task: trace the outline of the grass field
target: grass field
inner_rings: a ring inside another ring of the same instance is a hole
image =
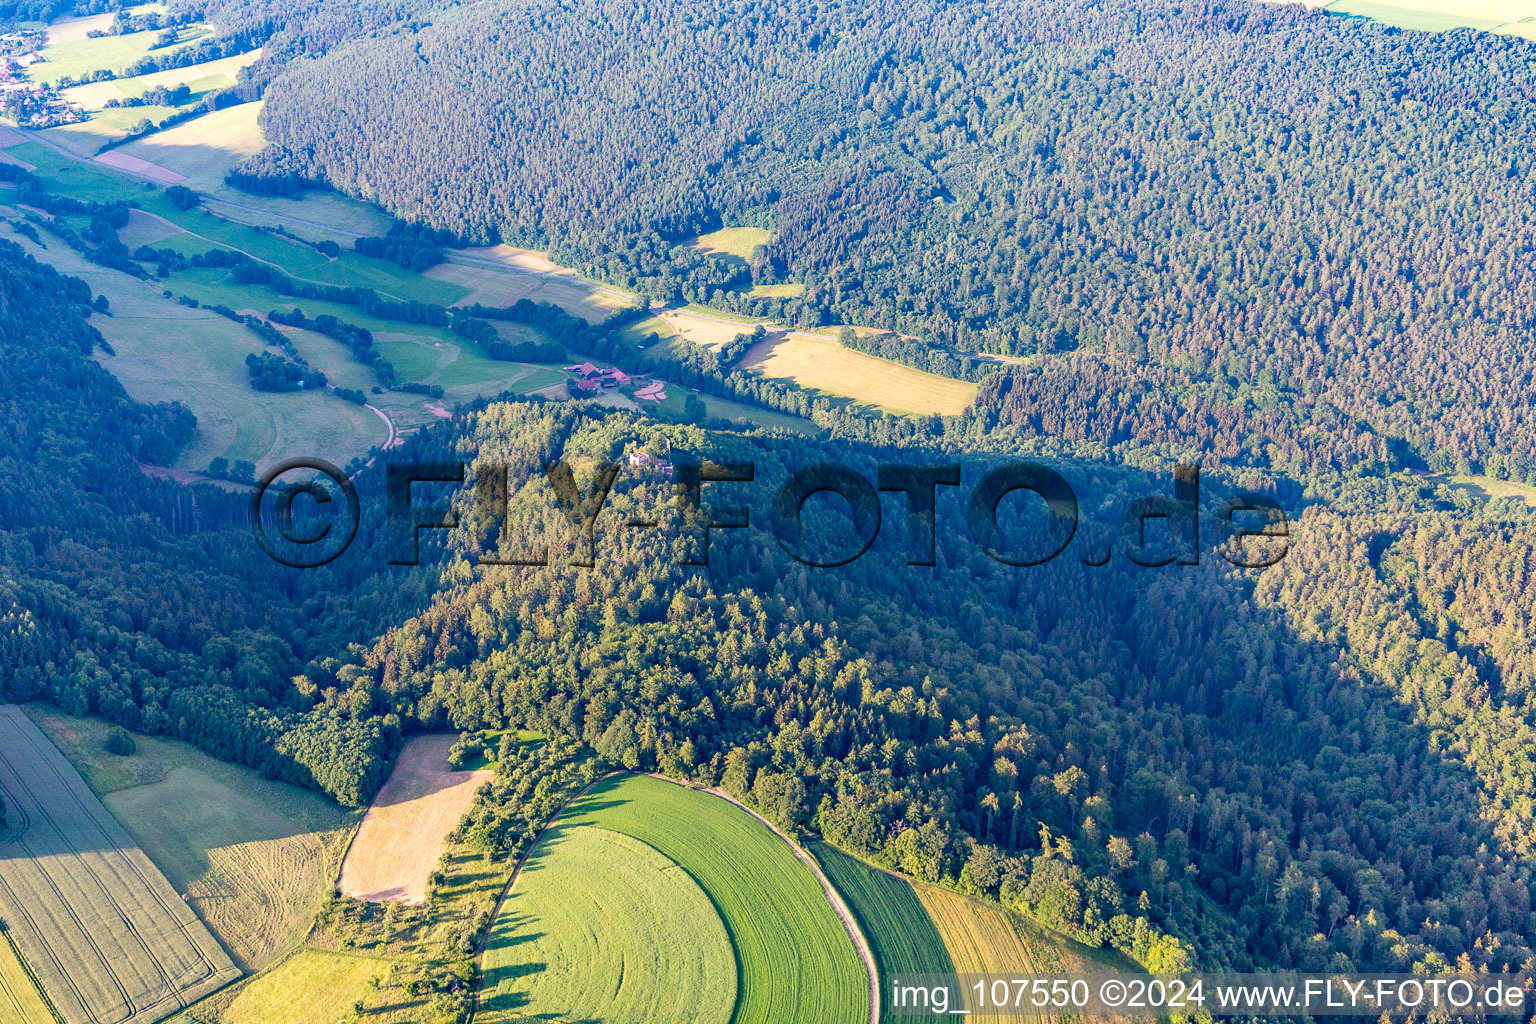
[[[245,972],[260,970],[303,939],[310,926],[314,912],[329,892],[351,822],[349,816],[309,793],[248,777],[238,789],[194,768],[177,768],[164,781],[110,795],[105,802],[197,912]]]
[[[394,367],[399,379],[441,385],[445,390],[444,400],[450,404],[509,391],[527,393],[565,380],[568,375],[556,368],[493,360],[462,339],[439,340],[429,335],[400,333],[407,325],[393,325],[397,329],[375,332],[376,347]]]
[[[253,63],[261,56],[261,49],[246,53],[186,67],[156,72],[136,77],[89,83],[64,90],[62,95],[67,101],[78,104],[88,111],[101,111],[108,101],[138,97],[153,88],[163,86],[170,88],[185,84],[196,95],[211,89],[233,86],[240,69]],[[131,112],[144,108],[121,108]]]
[[[124,151],[183,175],[188,186],[204,191],[223,187],[223,178],[237,161],[262,150],[266,144],[257,122],[262,103],[258,101],[225,108],[132,142],[123,147]]]
[[[1491,477],[1480,475],[1455,475],[1448,477],[1436,477],[1432,479],[1466,491],[1477,497],[1485,499],[1502,498],[1515,498],[1529,505],[1536,505],[1536,488],[1519,482],[1495,479]]]
[[[65,77],[77,78],[84,74],[99,70],[118,72],[150,52],[159,34],[156,29],[117,36],[71,38],[66,41],[52,41],[41,51],[45,61],[30,68],[29,78],[35,82],[55,84]],[[176,44],[154,51],[158,54],[171,53],[209,35],[211,31],[207,26],[198,25],[182,27]]]
[[[707,253],[737,257],[744,262],[749,261],[755,248],[768,242],[772,233],[766,229],[751,227],[737,227],[722,229],[696,238],[689,244]]]
[[[0,786],[18,826],[10,828],[0,846],[0,910],[18,947],[68,1024],[111,1021],[115,1024],[150,1024],[239,976],[233,963],[156,868],[86,786],[79,774],[18,707],[0,708]]]
[[[389,777],[366,814],[342,866],[339,887],[344,895],[371,901],[392,901],[415,905],[425,901],[429,878],[447,847],[447,837],[472,807],[475,790],[492,776],[489,772],[453,772],[447,765],[447,755],[458,737],[450,734],[415,737],[407,743]]]
[[[18,952],[6,933],[0,930],[0,1019],[10,1024],[50,1024],[55,1021],[54,1012],[45,1000],[22,961]]]
[[[435,266],[426,272],[427,278],[453,284],[467,291],[455,304],[468,305],[509,306],[524,298],[557,306],[592,323],[599,323],[615,312],[632,304],[634,298],[586,282],[535,254],[502,246],[463,250],[455,260]]]
[[[1430,31],[1442,31],[1462,27],[1526,36],[1536,29],[1531,20],[1536,18],[1536,4],[1529,0],[1337,0],[1323,7],[1328,13],[1367,18],[1400,28]]]
[[[653,315],[640,320],[624,329],[622,335],[635,343],[637,349],[648,348],[657,343],[671,341],[676,333],[673,323]]]
[[[50,141],[81,157],[88,158],[98,154],[104,147],[125,137],[129,128],[144,119],[158,120],[175,113],[175,108],[159,106],[107,110],[84,121],[46,129],[43,133]]]
[[[294,454],[319,456],[341,465],[383,441],[388,431],[373,412],[324,392],[268,393],[251,390],[243,360],[246,354],[264,349],[260,338],[243,326],[205,310],[185,307],[160,295],[159,287],[89,263],[58,240],[45,238],[46,251],[1,226],[0,237],[10,238],[63,273],[81,277],[110,301],[113,316],[92,318],[115,354],[97,353],[97,359],[117,376],[131,396],[142,402],[180,401],[198,418],[198,431],[192,443],[180,453],[174,468],[200,470],[216,457],[247,460],[261,466]],[[304,347],[317,356],[320,368],[348,366],[347,378],[356,379],[352,366],[372,377],[340,345],[327,339],[307,340]],[[239,307],[271,308],[248,300]]]
[[[388,971],[389,963],[368,957],[304,950],[290,958],[278,967],[246,984],[219,1017],[221,1024],[342,1024],[356,1020],[352,1007],[359,1002],[366,1003],[377,994],[371,980],[383,977]]]
[[[106,753],[103,745],[108,728],[104,722],[63,716],[38,706],[28,706],[28,713],[80,772],[109,809],[225,947],[242,971],[259,971],[301,941],[331,887],[347,837],[356,818],[315,793],[264,779],[251,770],[221,762],[177,741],[135,735],[137,751],[127,758]]]
[[[811,850],[855,915],[875,957],[881,980],[882,1020],[891,1016],[891,979],[897,974],[950,973],[956,970],[943,939],[912,885],[907,880],[869,866],[825,843],[815,843]],[[902,1017],[920,1024],[935,1024],[944,1017]]]
[[[800,387],[829,396],[842,397],[900,415],[958,415],[970,405],[978,391],[978,385],[934,375],[841,346],[837,341],[800,334],[792,334],[763,342],[748,353],[741,365],[769,377],[791,381]]]
[[[755,297],[766,298],[796,298],[805,294],[806,286],[802,283],[790,283],[774,285],[754,285],[750,290],[750,294]]]
[[[604,781],[569,806],[559,821],[566,827],[591,826],[625,834],[642,841],[686,871],[714,903],[735,949],[739,974],[739,992],[734,1024],[781,1024],[788,1021],[815,1021],[819,1024],[863,1024],[869,1017],[868,977],[848,935],[828,901],[813,870],[797,858],[791,847],[748,813],[722,799],[646,776],[621,776]]]
[[[703,315],[689,315],[689,311],[664,311],[658,316],[672,330],[668,333],[716,351],[733,340],[738,335],[751,332],[761,321],[739,318],[711,310],[698,310]]]
[[[260,151],[267,144],[259,126],[261,100],[223,109],[123,145],[121,151],[184,176],[184,185],[235,207],[219,206],[217,212],[232,219],[279,227],[312,241],[331,239],[347,247],[357,235],[383,235],[389,230],[391,219],[373,206],[334,193],[309,191],[301,198],[253,196],[225,185],[224,177],[242,159]]]
[[[119,378],[131,396],[142,402],[180,401],[196,415],[199,429],[192,443],[179,454],[174,468],[200,470],[216,457],[247,460],[261,467],[291,455],[317,456],[342,465],[384,441],[388,429],[371,411],[322,391],[281,393],[260,392],[250,389],[243,361],[247,352],[262,351],[260,339],[241,325],[213,315],[206,319],[117,319],[102,328],[116,355],[98,354],[98,360]]]
[[[736,960],[724,927],[709,898],[678,865],[637,839],[596,827],[556,825],[543,838],[525,863],[494,927],[485,955],[479,1019],[489,1023],[529,1019],[599,1020],[609,1024],[635,1024],[687,1020],[696,1024],[728,1024],[737,1001]]]
[[[86,39],[91,31],[108,31],[116,13],[110,11],[91,15],[77,16],[58,19],[48,24],[45,33],[48,44],[55,44]],[[141,7],[131,7],[130,11],[145,10],[157,5],[145,5]]]

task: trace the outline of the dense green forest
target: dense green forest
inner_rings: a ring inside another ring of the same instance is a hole
[[[1529,645],[1511,616],[1530,599],[1465,605],[1446,594],[1461,559],[1530,565],[1529,543],[1486,509],[1449,512],[1405,478],[1381,484],[1401,511],[1362,538],[1349,491],[1335,508],[1309,507],[1294,528],[1298,557],[1262,573],[1235,571],[1209,551],[1199,567],[1144,569],[1119,556],[1097,569],[1079,547],[1043,567],[1019,570],[988,559],[967,538],[959,500],[940,500],[938,567],[907,567],[900,526],[889,526],[866,557],[837,571],[805,568],[762,529],[715,532],[707,570],[678,565],[686,517],[671,486],[649,477],[621,477],[599,527],[594,570],[564,569],[572,531],[537,478],[551,456],[570,460],[580,480],[657,430],[629,417],[530,401],[493,404],[414,442],[404,456],[508,466],[512,497],[504,531],[461,498],[466,527],[442,542],[442,590],[431,608],[387,631],[346,671],[350,689],[332,702],[437,728],[525,727],[582,740],[608,761],[723,785],[787,828],[810,831],[918,877],[1001,900],[1091,944],[1113,945],[1149,965],[1399,969],[1468,960],[1489,967],[1521,966],[1531,955],[1529,778],[1532,736],[1525,689],[1502,664],[1528,671]],[[831,458],[874,476],[874,449],[844,442],[796,445],[668,427],[674,453],[756,462],[758,485],[720,485],[714,503],[768,496],[789,467]],[[1136,497],[1168,488],[1165,480],[1100,463],[1058,462],[1097,519],[1113,521]],[[547,545],[555,568],[500,570],[474,564],[520,556]],[[508,849],[527,836],[485,810],[475,830]],[[625,522],[656,518],[659,531],[624,529]],[[971,482],[983,465],[963,458]]]
[[[1171,373],[1274,418],[1348,422],[1359,438],[1317,442],[1338,465],[1386,448],[1402,463],[1513,456],[1526,476],[1536,444],[1531,422],[1532,244],[1530,42],[1480,33],[1406,33],[1289,6],[1232,2],[737,4],[532,1],[471,4],[336,46],[323,59],[296,63],[269,84],[264,126],[276,145],[246,169],[302,174],[465,237],[552,248],[560,258],[661,299],[702,299],[813,324],[853,322],[927,336],[952,348],[1046,355],[1036,372],[1047,388],[1113,388],[1118,381],[1158,389]],[[677,245],[722,223],[767,226],[775,233],[749,264]],[[746,284],[803,281],[803,298],[752,299]],[[1071,353],[1095,353],[1116,368],[1106,380],[1083,374]],[[319,1],[316,25],[337,15]]]

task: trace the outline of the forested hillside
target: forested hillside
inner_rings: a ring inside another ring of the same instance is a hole
[[[1241,401],[1310,421],[1348,421],[1367,437],[1328,454],[1341,465],[1396,438],[1400,462],[1510,455],[1529,473],[1536,431],[1522,411],[1532,401],[1532,243],[1530,42],[1475,33],[1403,33],[1288,6],[1232,2],[753,4],[500,1],[466,6],[294,65],[268,89],[265,130],[279,145],[249,168],[294,169],[466,237],[536,245],[659,298],[703,298],[810,323],[856,322],[928,335],[957,349],[1048,354],[1037,374],[1104,389],[1054,358],[1072,350],[1114,355],[1120,379],[1179,372]],[[675,244],[726,222],[774,229],[750,267]],[[804,298],[752,298],[745,284],[803,281]]]
[[[525,484],[552,455],[570,460],[579,477],[654,431],[628,416],[526,402],[492,405],[413,443],[405,455],[509,465],[514,497],[504,536],[466,506],[467,528],[446,541],[442,594],[431,608],[391,629],[336,678],[350,685],[334,702],[435,727],[523,727],[583,740],[609,761],[724,785],[785,826],[807,830],[919,877],[999,899],[1090,943],[1116,946],[1148,965],[1392,969],[1470,958],[1491,967],[1522,964],[1532,953],[1525,754],[1536,742],[1521,721],[1526,689],[1500,677],[1496,661],[1524,664],[1524,643],[1492,623],[1500,613],[1453,604],[1428,629],[1412,615],[1414,579],[1440,603],[1445,561],[1458,542],[1517,558],[1524,549],[1495,522],[1436,512],[1401,487],[1402,518],[1369,543],[1353,541],[1333,511],[1309,510],[1295,532],[1310,554],[1247,581],[1208,551],[1200,568],[1141,569],[1122,558],[1092,569],[1073,553],[1040,568],[1014,569],[989,560],[967,540],[958,502],[942,494],[938,568],[906,567],[898,524],[861,560],[839,570],[812,570],[790,559],[766,531],[716,532],[707,571],[677,565],[678,509],[672,489],[646,477],[622,476],[599,525],[596,569],[472,569],[473,562],[550,547],[558,564],[569,551],[569,530],[541,484]],[[672,428],[674,452],[756,461],[758,489],[719,490],[713,501],[768,495],[787,467],[830,457],[874,476],[870,449],[832,442],[787,451],[773,443]],[[1080,492],[1108,514],[1166,483],[1090,464],[1062,465]],[[510,849],[527,838],[514,818],[498,826],[493,813],[475,827],[484,841]],[[1349,626],[1340,605],[1363,600],[1383,611]],[[623,522],[657,516],[663,531],[624,529]],[[1388,533],[1429,514],[1417,535]]]
[[[13,243],[0,240],[0,525],[0,699],[51,699],[70,714],[95,713],[131,728],[189,739],[219,756],[328,791],[346,803],[365,802],[386,772],[394,728],[298,700],[289,680],[304,663],[312,628],[346,628],[348,617],[307,625],[294,578],[275,574],[249,538],[244,497],[204,487],[194,492],[143,474],[139,462],[162,464],[191,435],[193,418],[180,406],[146,407],[130,400],[116,378],[89,357],[104,342],[88,321],[94,298],[85,283],[36,262]],[[358,594],[344,608],[349,616],[360,606]]]

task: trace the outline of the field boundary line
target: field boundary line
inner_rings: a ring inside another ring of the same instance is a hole
[[[701,788],[686,781],[657,773],[641,773],[671,784],[713,795],[734,805],[748,813],[791,847],[797,857],[809,866],[821,884],[824,894],[842,923],[868,973],[870,988],[870,1024],[880,1024],[880,985],[877,966],[868,942],[850,909],[812,854],[792,838],[752,808],[719,787]]]
[[[611,771],[594,780],[566,801],[561,806],[538,833],[518,861],[494,904],[487,926],[477,945],[473,958],[478,976],[475,988],[475,996],[467,1024],[472,1024],[479,1010],[481,992],[483,988],[484,973],[480,965],[496,922],[515,883],[527,861],[547,833],[559,820],[569,806],[599,784],[611,777],[628,773],[621,771]]]
[[[4,941],[11,951],[26,977],[31,981],[42,1003],[53,1017],[56,1024],[66,1024],[62,1015],[44,989],[40,981],[10,934],[8,925],[0,918],[0,941]]]

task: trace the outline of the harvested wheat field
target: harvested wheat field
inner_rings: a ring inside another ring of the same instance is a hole
[[[472,805],[476,789],[494,775],[490,770],[454,772],[448,768],[447,757],[458,736],[450,734],[417,737],[408,742],[389,778],[370,807],[345,858],[339,885],[343,895],[371,901],[419,904],[425,901],[429,877],[446,849],[448,835],[460,823]]]
[[[17,707],[0,706],[0,790],[7,804],[7,828],[0,838],[0,915],[6,922],[8,934],[66,1024],[150,1024],[189,1005],[239,976],[238,970],[177,893],[88,788],[74,768]],[[11,1001],[28,998],[24,989],[7,983]]]
[[[795,333],[763,341],[747,353],[740,366],[769,377],[792,381],[801,387],[830,396],[845,397],[892,413],[910,415],[958,415],[968,407],[980,389],[976,384],[935,375],[842,346],[837,340],[811,335]]]

